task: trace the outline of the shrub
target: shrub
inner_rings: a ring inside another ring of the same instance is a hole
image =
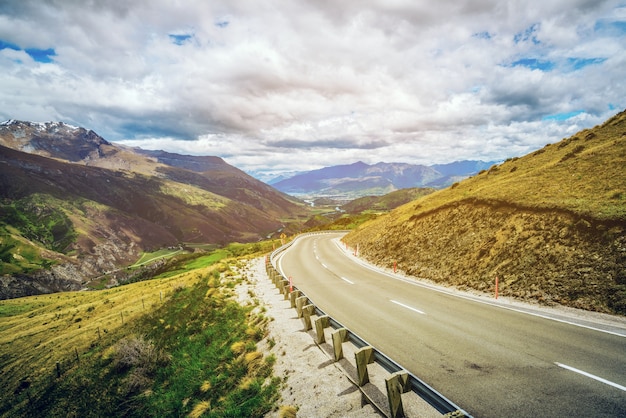
[[[244,360],[247,366],[248,372],[251,373],[253,372],[259,368],[261,364],[263,359],[263,355],[262,353],[257,351],[253,351],[253,352],[248,353],[244,356]]]
[[[123,338],[118,342],[113,359],[113,364],[115,368],[121,371],[131,370],[130,371],[125,381],[125,385],[128,392],[134,392],[142,390],[150,386],[155,372],[159,366],[167,365],[170,360],[169,356],[156,348],[151,341],[146,341],[142,336]]]
[[[246,347],[246,343],[241,341],[240,341],[233,343],[231,346],[231,351],[236,354],[240,354],[244,352]]]
[[[296,418],[297,414],[297,408],[293,406],[289,405],[284,405],[280,407],[279,414],[279,418]]]

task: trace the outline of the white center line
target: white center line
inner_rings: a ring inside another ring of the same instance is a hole
[[[424,314],[426,313],[422,311],[394,300],[391,300],[389,301],[405,308],[413,311],[420,314]]]
[[[350,284],[355,285],[353,284],[355,283],[350,280],[344,277],[339,277],[343,280]]]
[[[577,373],[606,384],[614,387],[623,391],[626,391],[626,387],[623,386],[605,379],[583,371],[561,363],[556,362],[554,363],[558,366]]]

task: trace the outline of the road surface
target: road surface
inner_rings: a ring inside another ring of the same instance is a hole
[[[567,319],[555,320],[498,304],[486,303],[451,292],[442,291],[368,267],[342,248],[338,240],[341,233],[306,236],[299,239],[277,259],[279,269],[285,277],[292,277],[295,286],[302,291],[322,310],[475,417],[626,417],[626,327],[618,320],[615,327],[585,323],[580,326]]]

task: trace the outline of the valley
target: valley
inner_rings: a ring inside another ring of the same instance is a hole
[[[246,280],[239,261],[265,255],[303,231],[349,230],[342,240],[369,262],[383,269],[398,268],[400,273],[411,280],[491,297],[498,279],[500,296],[541,306],[573,308],[620,316],[626,315],[626,179],[622,168],[626,165],[626,113],[622,112],[603,124],[519,158],[512,158],[444,188],[414,187],[342,201],[315,195],[313,205],[273,189],[218,159],[118,148],[87,132],[78,137],[94,145],[82,145],[80,159],[70,152],[78,128],[49,125],[46,141],[70,141],[62,147],[42,146],[40,152],[22,152],[27,136],[0,143],[1,235],[0,327],[5,337],[0,343],[1,367],[8,371],[1,382],[3,391],[14,396],[3,399],[2,414],[27,413],[35,408],[45,415],[71,410],[78,414],[96,405],[101,414],[116,414],[120,403],[129,417],[175,410],[183,414],[234,411],[259,417],[277,407],[280,378],[271,375],[275,357],[261,353],[257,343],[273,345],[266,332],[268,320],[252,293],[234,303],[232,289]],[[123,365],[122,353],[128,345],[141,347],[152,356],[144,374],[131,363]],[[218,323],[200,319],[220,314],[231,317],[238,333],[212,337]],[[192,388],[169,377],[178,374],[196,383]],[[217,347],[205,358],[200,354],[210,339]],[[69,394],[81,393],[82,402],[69,403]],[[227,372],[211,362],[217,359],[230,365]],[[188,368],[191,362],[207,372],[200,375]],[[104,374],[108,384],[97,383]],[[190,341],[189,345],[178,345],[181,339]],[[96,400],[91,393],[104,394]]]

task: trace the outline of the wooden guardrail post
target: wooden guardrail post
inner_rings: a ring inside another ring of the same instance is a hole
[[[367,383],[369,383],[369,376],[367,368],[367,365],[373,363],[375,360],[374,352],[372,346],[363,347],[355,352],[355,359],[357,367],[358,381],[358,385],[363,386]]]
[[[324,328],[329,327],[329,323],[330,323],[328,315],[324,315],[319,317],[315,320],[316,340],[317,344],[321,344],[325,342]]]
[[[302,310],[303,306],[307,303],[308,299],[306,296],[301,296],[296,299],[296,310],[298,318],[301,318],[302,316]]]
[[[311,304],[310,304],[303,307],[302,310],[303,317],[304,331],[307,331],[312,329],[311,319],[311,315],[313,315],[315,311],[315,306]]]
[[[393,418],[405,417],[404,413],[401,394],[410,391],[411,389],[408,372],[404,371],[399,371],[392,374],[387,378],[385,380],[389,405],[391,416]]]
[[[343,354],[342,343],[347,340],[347,330],[344,328],[340,328],[331,333],[334,355],[335,363],[343,358]]]
[[[290,293],[290,298],[291,308],[295,308],[296,306],[296,299],[301,296],[301,292],[298,290],[294,290],[294,291]]]
[[[285,279],[283,279],[282,282],[282,292],[284,296],[284,300],[287,300],[289,297],[290,290],[289,281]]]

